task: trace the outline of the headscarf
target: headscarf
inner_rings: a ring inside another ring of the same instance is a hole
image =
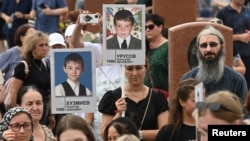
[[[22,107],[14,107],[10,109],[4,114],[4,115],[0,124],[0,133],[1,133],[8,129],[8,127],[12,118],[19,113],[26,113],[31,120],[32,124],[33,122],[33,121],[29,111]]]

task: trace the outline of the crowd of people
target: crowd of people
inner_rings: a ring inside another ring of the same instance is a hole
[[[250,59],[250,17],[240,16],[235,20],[236,15],[250,14],[250,8],[244,5],[244,0],[223,1],[217,0],[200,1],[200,5],[204,9],[200,12],[200,16],[211,16],[211,9],[205,8],[205,4],[212,4],[219,7],[214,14],[225,25],[233,28],[234,56],[240,56],[240,64],[232,66],[226,66],[225,62],[226,46],[227,41],[222,33],[213,26],[206,26],[198,33],[196,41],[198,66],[194,67],[182,76],[175,93],[168,93],[169,77],[168,49],[169,47],[164,18],[160,15],[152,13],[152,0],[115,0],[113,4],[146,4],[145,23],[145,41],[137,39],[140,44],[130,44],[134,38],[131,33],[135,24],[134,15],[128,10],[120,9],[114,16],[114,24],[117,34],[109,40],[107,46],[115,46],[111,49],[123,49],[124,39],[131,46],[126,48],[136,49],[145,48],[145,64],[111,65],[103,64],[103,46],[102,23],[105,18],[98,12],[99,19],[100,33],[91,33],[88,29],[89,24],[79,22],[80,14],[88,14],[92,11],[80,9],[69,11],[65,0],[47,0],[41,1],[31,0],[27,1],[19,0],[2,1],[1,16],[4,22],[3,32],[6,38],[8,49],[0,54],[0,141],[34,141],[71,141],[75,140],[90,141],[158,141],[167,140],[172,141],[197,140],[208,141],[208,125],[214,124],[219,125],[241,125],[248,124],[250,120]],[[55,96],[89,96],[96,95],[96,111],[87,113],[72,113],[58,114],[52,113],[51,90],[51,69],[50,54],[52,49],[66,49],[89,48],[94,49],[95,59],[96,93],[92,93],[90,89],[79,83],[79,77],[85,70],[85,63],[90,60],[84,60],[76,53],[70,54],[65,58],[63,70],[67,75],[67,80],[56,87]],[[5,82],[11,78],[10,92],[10,108],[6,107],[4,91]],[[197,84],[203,83],[202,93],[203,97],[202,101],[197,101],[195,91]],[[27,23],[29,19],[35,20],[34,26]],[[62,29],[59,25],[62,19],[66,28]],[[145,46],[142,46],[141,42],[145,42]]]

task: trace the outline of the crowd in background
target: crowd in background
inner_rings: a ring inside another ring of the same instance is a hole
[[[233,28],[234,57],[239,57],[238,65],[231,66],[225,66],[224,62],[226,43],[224,36],[213,27],[205,27],[199,34],[196,41],[198,50],[196,54],[198,59],[199,65],[183,75],[175,94],[168,94],[169,74],[168,50],[169,46],[166,23],[161,16],[152,12],[152,0],[115,0],[113,4],[145,4],[146,8],[145,23],[145,39],[146,56],[145,65],[126,65],[124,73],[120,65],[102,65],[102,22],[103,18],[101,13],[99,22],[100,30],[96,33],[87,30],[89,25],[79,23],[79,14],[92,12],[84,8],[84,0],[76,0],[75,9],[70,12],[65,0],[1,0],[0,35],[0,105],[1,113],[0,140],[17,141],[22,139],[26,141],[40,140],[53,141],[85,140],[92,141],[103,141],[142,140],[146,141],[161,140],[196,140],[196,125],[202,140],[207,140],[207,126],[214,123],[225,124],[248,124],[250,119],[250,17],[239,17],[236,21],[227,15],[250,14],[249,0],[197,0],[198,17],[211,19],[216,17],[223,24]],[[96,102],[97,108],[95,113],[51,114],[51,98],[50,93],[51,89],[50,66],[50,49],[75,48],[94,48],[96,60]],[[204,83],[203,93],[204,101],[195,103],[194,87],[200,82]],[[11,101],[6,109],[3,92],[4,86],[8,79],[13,83],[10,87]],[[134,28],[129,20],[117,19],[123,22]],[[126,78],[125,88],[121,87],[123,74]],[[229,12],[228,8],[233,8],[234,12]],[[113,26],[117,26],[115,20]],[[124,91],[126,95],[122,95]]]

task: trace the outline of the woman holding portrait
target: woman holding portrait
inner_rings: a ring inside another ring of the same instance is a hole
[[[146,71],[146,65],[126,65],[125,68],[125,76],[127,79],[127,83],[122,87],[117,88],[117,89],[106,92],[100,102],[98,106],[98,110],[102,113],[101,134],[104,139],[104,131],[107,125],[113,120],[119,117],[122,117],[124,112],[125,117],[129,117],[135,122],[139,124],[139,132],[140,139],[147,141],[152,141],[155,137],[161,127],[167,123],[168,115],[168,103],[164,96],[161,92],[155,91],[143,84],[144,80]],[[124,95],[121,93],[124,87]]]

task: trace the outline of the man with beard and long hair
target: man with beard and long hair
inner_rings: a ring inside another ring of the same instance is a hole
[[[197,67],[191,70],[182,76],[181,81],[191,77],[196,79],[199,81],[204,83],[206,90],[206,96],[207,96],[214,92],[221,90],[228,90],[240,97],[243,102],[246,98],[247,92],[247,84],[245,78],[240,74],[229,67],[225,65],[224,60],[225,62],[225,40],[221,32],[211,26],[206,27],[198,34],[196,43],[198,48],[197,57],[199,64]]]

